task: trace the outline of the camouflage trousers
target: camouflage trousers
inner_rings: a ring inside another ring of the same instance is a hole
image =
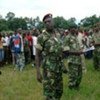
[[[93,56],[93,65],[96,70],[100,70],[100,47],[96,47],[93,53],[94,53]]]
[[[16,58],[15,63],[15,67],[19,69],[21,71],[22,71],[25,65],[25,60],[24,53],[16,53],[15,56],[15,60]]]
[[[61,97],[63,92],[63,84],[62,75],[62,71],[58,72],[51,71],[46,69],[43,69],[43,81],[44,95],[47,97],[49,97],[49,100],[60,100]]]
[[[82,72],[85,73],[86,73],[87,70],[85,62],[85,58],[83,54],[81,55],[82,63]]]
[[[70,62],[68,63],[68,75],[69,75],[69,82],[68,85],[69,85],[69,87],[78,87],[79,86],[82,78],[82,64],[80,63],[81,62],[81,58],[80,57],[77,58],[77,57],[75,57],[76,58],[76,62],[75,62],[75,59],[73,59],[74,61],[73,62]],[[77,59],[79,59],[77,60]],[[79,61],[80,61],[80,62]],[[79,62],[79,63],[78,62]]]

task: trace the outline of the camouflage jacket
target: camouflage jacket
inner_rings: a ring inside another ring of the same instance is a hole
[[[36,48],[42,51],[42,54],[43,56],[53,58],[51,57],[55,58],[58,58],[62,56],[63,47],[62,43],[61,36],[60,34],[56,32],[52,34],[49,33],[45,30],[43,30],[42,35],[41,33],[38,37],[38,39],[37,43]]]
[[[66,48],[69,48],[69,53],[70,51],[73,52],[78,52],[82,49],[81,48],[79,44],[79,42],[77,38],[77,35],[74,35],[70,34],[66,37],[65,37],[64,41],[64,45],[68,47]],[[77,63],[75,64],[80,64],[81,63],[81,59],[80,56],[73,55],[69,55],[68,60],[68,62]]]
[[[60,67],[61,69],[62,63],[62,59],[63,47],[62,43],[63,45],[63,43],[61,39],[61,35],[60,34],[56,32],[52,34],[53,33],[48,33],[45,29],[38,37],[36,48],[42,51],[42,55],[43,61],[42,60],[43,67],[47,66],[45,67],[48,68],[52,70],[55,70],[59,72],[60,69],[61,71]]]
[[[94,33],[93,38],[95,42],[96,43],[100,43],[100,31],[96,33]]]
[[[76,51],[75,52],[80,50],[81,48],[79,44],[79,42],[77,38],[77,35],[75,35],[69,34],[69,35],[65,37],[64,41],[64,45],[67,46],[68,50],[72,51],[72,52]]]

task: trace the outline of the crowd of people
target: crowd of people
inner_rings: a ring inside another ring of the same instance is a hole
[[[21,72],[22,71],[25,65],[31,63],[29,62],[34,61],[36,53],[36,48],[35,50],[34,44],[35,46],[37,42],[37,38],[38,34],[40,34],[38,30],[34,28],[34,29],[30,31],[28,30],[21,30],[20,28],[13,33],[7,34],[9,33],[0,33],[0,65],[1,67],[7,64],[12,64],[16,67],[14,69],[18,68]]]
[[[56,29],[54,28],[54,24],[52,16],[52,14],[48,14],[44,16],[43,21],[45,25],[45,29],[41,32],[35,28],[32,30],[24,30],[20,29],[16,30],[13,34],[9,34],[5,33],[4,34],[0,33],[0,67],[5,65],[6,64],[11,64],[15,65],[14,70],[19,69],[21,72],[27,63],[28,65],[30,62],[34,62],[33,65],[35,64],[37,71],[37,79],[39,82],[43,82],[44,92],[45,97],[46,95],[46,100],[60,100],[61,97],[63,92],[63,86],[62,73],[64,72],[68,72],[69,79],[69,83],[68,86],[70,89],[75,88],[73,89],[78,88],[82,79],[82,74],[85,70],[86,72],[85,58],[93,58],[94,67],[96,70],[100,70],[100,27],[96,27],[88,30],[78,29],[73,28],[64,30],[65,29]],[[67,59],[68,65],[68,69],[64,68],[63,65],[63,59]],[[42,76],[41,73],[40,68],[42,62],[43,74]]]

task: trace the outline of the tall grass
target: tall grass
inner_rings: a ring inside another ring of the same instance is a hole
[[[21,72],[17,71],[19,70],[14,71],[14,67],[12,65],[8,65],[1,68],[0,69],[2,71],[2,75],[0,75],[0,100],[44,100],[44,98],[42,88],[42,84],[38,83],[36,79],[36,71],[35,66],[33,69],[31,65],[27,65],[23,71]],[[95,71],[92,64],[92,60],[86,60],[87,70],[87,72],[83,74],[82,82],[81,82],[79,90],[70,90],[68,87],[68,77],[65,73],[63,76],[64,85],[64,89],[63,93],[62,98],[61,100],[100,100],[100,73],[99,71]]]

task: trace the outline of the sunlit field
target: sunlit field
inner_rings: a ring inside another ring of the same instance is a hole
[[[26,66],[22,72],[18,71],[19,70],[14,71],[14,67],[11,65],[7,65],[1,68],[0,69],[2,72],[2,74],[0,76],[0,100],[44,100],[44,98],[42,88],[42,84],[37,82],[36,77],[36,68],[31,66],[31,64],[30,64]],[[70,90],[68,87],[68,76],[67,74],[63,74],[64,88],[63,95],[61,100],[100,100],[100,73],[99,71],[95,71],[92,64],[92,60],[86,60],[87,70],[87,72],[83,74],[83,78],[81,83],[80,86],[79,90]]]

